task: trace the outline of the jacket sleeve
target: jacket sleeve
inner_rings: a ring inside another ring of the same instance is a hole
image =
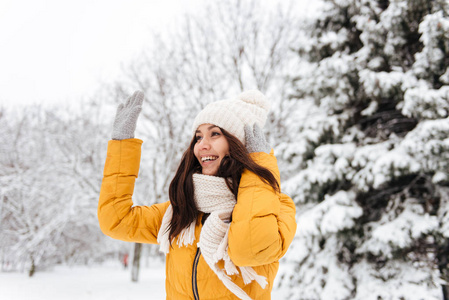
[[[142,140],[136,139],[127,139],[125,140],[113,140],[109,141],[98,207],[98,216],[100,227],[103,233],[113,238],[125,241],[144,243],[157,243],[157,235],[162,222],[162,218],[168,206],[169,202],[147,206],[133,206],[132,196],[133,194],[135,181],[138,175],[140,161]]]
[[[291,198],[284,194],[276,192],[272,187],[264,182],[255,174],[245,169],[242,175],[236,204],[232,216],[232,220],[229,231],[228,242],[228,253],[233,262],[239,266],[256,266],[268,264],[278,260],[285,254],[294,237],[296,230],[296,222],[295,217],[296,211],[295,206]],[[270,170],[279,182],[280,177],[276,159],[272,150],[270,154],[260,152],[251,154],[253,160],[260,165]]]

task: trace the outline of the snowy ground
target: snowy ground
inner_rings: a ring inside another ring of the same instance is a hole
[[[58,299],[71,300],[77,300],[81,299],[86,300],[111,300],[115,299],[126,300],[150,299],[155,300],[160,300],[165,299],[165,273],[164,264],[159,262],[150,267],[141,269],[140,279],[138,283],[132,283],[130,280],[130,270],[125,270],[118,264],[111,263],[100,266],[94,266],[90,267],[80,266],[73,267],[61,266],[55,268],[51,271],[45,272],[37,272],[33,278],[29,278],[26,273],[4,273],[0,272],[0,299],[5,300],[39,300],[43,299],[48,300]],[[282,291],[274,291],[272,295],[272,299],[285,299],[282,295]]]
[[[51,271],[45,272],[38,272],[30,279],[26,273],[0,273],[0,299],[4,300],[21,299],[33,300],[42,299],[50,300],[57,299],[71,300],[88,299],[96,300],[111,299],[135,300],[140,299],[154,299],[156,300],[165,299],[164,283],[165,277],[165,270],[163,264],[160,263],[152,268],[145,268],[141,270],[140,279],[138,283],[130,282],[130,270],[125,270],[118,264],[110,264],[89,267],[81,266],[72,267],[60,266]]]

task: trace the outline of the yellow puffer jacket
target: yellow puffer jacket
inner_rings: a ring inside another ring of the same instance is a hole
[[[271,299],[270,295],[278,268],[278,261],[286,252],[296,232],[295,206],[291,198],[283,194],[276,193],[255,174],[246,170],[242,174],[237,201],[232,216],[228,239],[228,255],[237,266],[252,266],[257,273],[266,277],[269,284],[263,289],[254,281],[246,286],[239,274],[230,277],[239,286],[253,299]],[[131,242],[148,243],[157,243],[157,236],[165,212],[170,201],[150,206],[133,206],[132,198],[135,181],[138,175],[142,141],[138,139],[128,139],[120,141],[109,141],[108,149],[100,195],[98,210],[99,223],[103,233],[113,238]],[[179,300],[184,299],[239,299],[228,290],[206,263],[195,244],[178,248],[175,242],[166,257],[166,289],[167,299]],[[253,153],[252,158],[259,164],[269,169],[279,179],[279,173],[276,159],[273,154]],[[200,214],[198,218],[195,233],[195,241],[198,241],[202,226]]]

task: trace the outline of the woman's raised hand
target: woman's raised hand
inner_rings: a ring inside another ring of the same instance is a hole
[[[143,92],[139,91],[135,91],[132,96],[130,96],[124,104],[122,103],[118,105],[115,119],[113,124],[112,139],[115,140],[120,140],[134,138],[134,134],[138,117],[142,109],[142,105],[144,97]]]
[[[267,141],[266,142],[265,136],[261,128],[256,124],[252,127],[246,124],[244,128],[245,132],[245,137],[246,147],[249,153],[258,152],[264,152],[269,154],[271,150],[271,148]]]

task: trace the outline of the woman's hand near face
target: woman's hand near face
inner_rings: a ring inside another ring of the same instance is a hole
[[[134,134],[138,117],[142,109],[142,105],[144,97],[144,93],[140,91],[136,91],[132,96],[130,96],[124,104],[122,103],[118,105],[115,119],[113,124],[112,139],[115,140],[120,140],[134,138]]]
[[[252,127],[246,124],[244,128],[245,132],[245,136],[246,148],[247,148],[249,153],[258,152],[264,152],[268,154],[269,154],[271,150],[271,148],[267,141],[266,142],[265,136],[261,128],[256,124]]]

